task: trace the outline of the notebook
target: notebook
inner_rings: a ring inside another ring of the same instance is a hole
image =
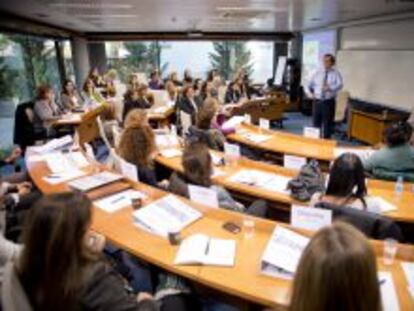
[[[123,176],[109,172],[103,172],[96,174],[77,179],[70,182],[68,184],[71,188],[85,192],[89,191],[96,188],[109,184],[122,179],[124,177]]]
[[[231,240],[212,238],[203,234],[194,234],[184,240],[181,244],[175,259],[175,264],[180,265],[209,265],[231,267],[235,265],[236,245],[235,240]]]

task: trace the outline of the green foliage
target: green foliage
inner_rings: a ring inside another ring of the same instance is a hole
[[[253,71],[253,66],[251,63],[251,52],[247,50],[245,42],[227,41],[222,42],[213,42],[215,53],[209,53],[209,57],[212,68],[217,69],[221,76],[226,80],[231,80],[239,69],[244,68],[251,75]]]
[[[124,48],[128,51],[128,55],[123,59],[112,59],[110,62],[110,67],[115,68],[119,75],[121,80],[127,81],[129,75],[133,73],[140,72],[145,72],[148,76],[153,69],[159,69],[163,73],[168,66],[168,63],[161,64],[161,60],[162,46],[158,41],[153,41],[148,44],[143,42],[124,42]]]

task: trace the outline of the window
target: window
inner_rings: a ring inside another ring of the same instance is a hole
[[[75,76],[73,62],[72,55],[72,51],[71,44],[70,40],[65,40],[60,42],[60,46],[62,50],[63,62],[64,62],[65,78],[70,80],[75,81]]]
[[[47,38],[25,35],[0,33],[0,148],[8,147],[12,144],[15,107],[20,103],[30,100],[34,97],[36,87],[42,84],[50,84],[56,91],[60,91],[61,86],[61,82],[56,50],[55,41]]]
[[[106,51],[109,67],[117,70],[121,79],[125,81],[130,73],[137,72],[144,72],[148,74],[155,68],[159,68],[164,78],[172,71],[176,71],[181,79],[185,69],[190,69],[194,77],[205,78],[208,71],[213,68],[218,69],[225,80],[231,80],[239,68],[246,68],[250,74],[251,80],[255,82],[263,83],[273,75],[273,50],[274,46],[273,42],[256,41],[146,41],[137,41],[133,42],[106,42]]]

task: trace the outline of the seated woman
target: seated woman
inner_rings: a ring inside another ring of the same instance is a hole
[[[180,87],[184,86],[183,85],[183,83],[178,79],[178,75],[177,72],[174,71],[170,73],[169,77],[169,81],[173,82],[175,86]]]
[[[320,311],[343,310],[382,310],[377,268],[377,263],[374,252],[368,241],[362,234],[348,224],[338,223],[317,232],[305,249],[300,260],[295,276],[289,311]]]
[[[154,158],[157,151],[154,132],[148,124],[142,124],[139,119],[135,119],[139,122],[134,123],[131,117],[127,122],[120,140],[117,152],[121,158],[128,162],[136,165],[138,170],[138,180],[153,186],[157,186],[157,180],[154,165]]]
[[[117,73],[115,69],[111,69],[105,74],[104,78],[105,84],[102,94],[106,99],[115,97],[117,92],[116,93],[115,81],[117,77]]]
[[[125,120],[125,118],[129,111],[133,109],[146,109],[151,108],[152,104],[148,101],[147,97],[148,93],[148,87],[145,85],[140,85],[140,87],[135,91],[128,91],[125,95],[123,114],[123,120]]]
[[[106,101],[96,89],[93,80],[92,80],[88,78],[88,79],[85,80],[82,91],[82,96],[85,101],[85,105],[88,107],[93,107],[104,103]]]
[[[195,124],[196,120],[196,116],[198,112],[199,108],[199,107],[195,99],[194,93],[194,89],[190,86],[188,86],[183,89],[182,94],[180,98],[177,103],[177,108],[178,112],[182,111],[190,115],[191,116],[192,124]]]
[[[360,159],[356,154],[346,153],[336,159],[330,171],[329,180],[326,192],[324,194],[318,193],[314,194],[311,200],[311,206],[321,202],[329,203],[340,206],[345,206],[377,213],[380,211],[380,207],[374,198],[368,196],[364,171],[362,163]]]
[[[178,92],[176,86],[171,81],[167,81],[166,86],[165,84],[166,96],[165,101],[167,106],[170,107],[175,107],[178,99]]]
[[[189,130],[188,139],[198,139],[206,143],[209,148],[216,150],[222,151],[224,147],[225,138],[221,131],[219,126],[216,121],[216,117],[218,109],[218,102],[215,98],[210,98],[205,100],[202,106],[198,112],[196,126],[191,126]]]
[[[238,104],[242,98],[242,96],[239,85],[235,82],[230,82],[230,84],[228,86],[225,96],[225,103],[228,104]]]
[[[138,78],[136,74],[131,74],[129,77],[128,83],[127,86],[127,91],[130,91],[137,90],[140,84],[138,81]]]
[[[182,158],[182,165],[184,170],[184,174],[173,173],[170,178],[169,185],[169,191],[182,196],[189,197],[188,186],[190,184],[213,189],[217,192],[219,204],[220,207],[231,210],[246,213],[257,216],[265,217],[267,210],[266,202],[262,201],[256,201],[248,208],[233,199],[229,193],[222,186],[213,185],[211,178],[213,174],[213,168],[211,155],[206,145],[202,143],[198,142],[187,144],[184,150]]]
[[[184,70],[183,79],[183,83],[186,83],[188,85],[192,85],[193,83],[193,79],[192,75],[191,70],[187,68],[187,69]]]
[[[386,146],[373,154],[372,156],[363,162],[365,170],[370,173],[376,178],[390,180],[395,180],[401,176],[406,181],[414,182],[414,149],[408,144],[413,131],[411,126],[405,122],[399,122],[386,129],[384,134]]]
[[[152,90],[160,90],[164,88],[160,75],[160,74],[158,70],[155,70],[151,72],[150,76],[150,80],[148,83],[149,88]]]
[[[149,123],[147,115],[147,111],[144,109],[133,109],[126,115],[124,123],[124,128],[127,128],[133,126],[137,124],[144,125],[148,125]]]
[[[70,80],[66,80],[63,85],[61,96],[62,105],[65,110],[70,111],[77,109],[82,108],[83,104],[83,100],[80,95],[78,91],[76,89],[74,83]]]
[[[53,122],[61,118],[62,116],[62,112],[58,106],[55,101],[55,97],[53,89],[47,85],[38,86],[36,99],[34,107],[34,126],[40,128],[45,128],[49,134],[52,134],[53,130],[51,126]]]
[[[24,247],[19,262],[11,263],[6,267],[6,279],[13,279],[20,281],[22,287],[16,286],[16,282],[5,282],[3,290],[3,307],[8,310],[20,310],[20,306],[30,306],[34,310],[141,310],[142,304],[155,303],[151,300],[138,303],[136,297],[129,296],[125,290],[125,284],[115,271],[101,260],[100,253],[105,241],[89,231],[92,219],[92,202],[82,193],[59,193],[46,196],[39,200],[32,210],[24,231],[23,240]],[[15,292],[20,291],[18,295],[19,299],[13,300],[13,295],[5,295],[5,292]]]
[[[199,98],[198,97],[200,96],[202,87],[204,82],[203,81],[201,78],[196,78],[194,81],[193,88],[195,93],[195,97]]]
[[[87,77],[87,79],[90,79],[93,83],[96,88],[101,88],[106,86],[106,84],[102,76],[100,75],[97,67],[92,67]]]
[[[218,98],[218,92],[215,88],[213,84],[213,82],[207,81],[206,81],[202,83],[201,89],[198,96],[196,98],[196,102],[201,106],[203,102],[207,99],[212,98]]]

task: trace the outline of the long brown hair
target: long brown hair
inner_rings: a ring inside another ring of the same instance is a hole
[[[218,101],[214,98],[207,98],[204,102],[202,106],[197,115],[197,127],[201,129],[207,130],[210,129],[212,121],[217,112],[218,108]]]
[[[47,195],[40,199],[32,209],[27,221],[23,235],[23,242],[25,246],[18,267],[18,272],[27,295],[32,305],[34,310],[72,310],[75,304],[84,280],[86,267],[97,260],[88,250],[84,240],[91,221],[91,202],[84,194],[70,192]]]
[[[378,311],[382,310],[377,273],[377,266],[374,253],[366,238],[358,231],[349,225],[342,223],[337,223],[332,226],[322,229],[314,236],[302,255],[296,274],[293,289],[293,293],[289,311],[327,311],[334,310],[345,311],[349,310],[358,311]]]
[[[137,165],[138,167],[151,168],[153,167],[153,163],[152,154],[156,151],[155,136],[153,131],[149,124],[141,123],[133,123],[134,120],[130,120],[124,130],[122,134],[118,148],[118,154],[125,160],[129,162]]]
[[[207,145],[197,142],[195,143],[191,143],[185,146],[182,159],[182,165],[184,169],[184,175],[188,182],[201,186],[208,187],[212,184],[211,180],[211,176],[213,172],[212,161]]]

